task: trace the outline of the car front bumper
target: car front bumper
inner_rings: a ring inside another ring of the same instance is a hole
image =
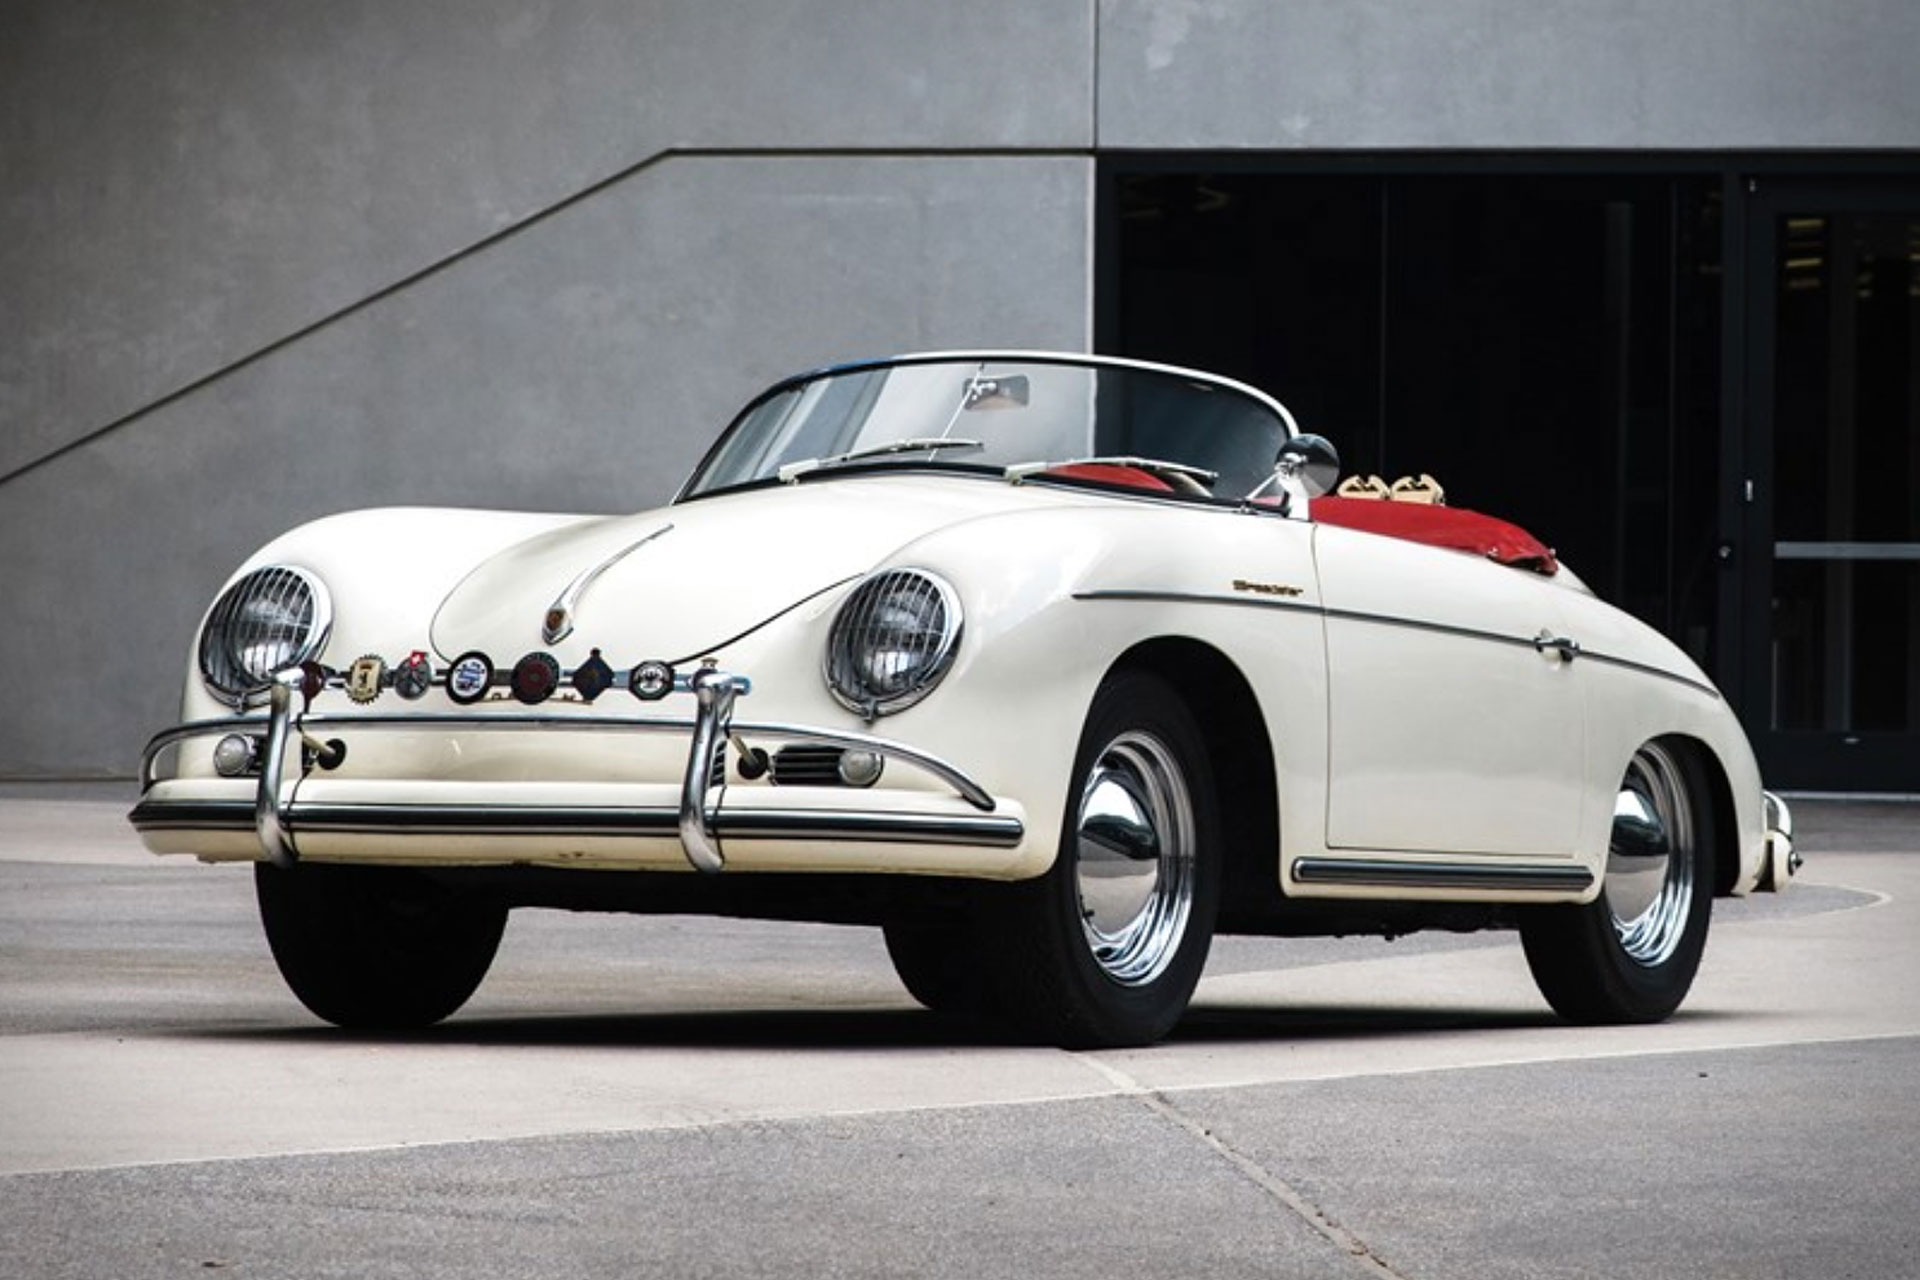
[[[1018,802],[990,795],[977,781],[942,759],[892,740],[819,727],[737,721],[735,701],[752,687],[744,677],[704,669],[685,681],[696,707],[692,721],[561,714],[312,715],[303,710],[302,671],[282,671],[269,690],[267,714],[191,722],[154,737],[142,758],[141,798],[129,818],[153,852],[194,854],[208,860],[263,859],[288,867],[303,857],[386,862],[650,867],[677,863],[715,874],[728,865],[785,870],[887,870],[1000,878],[1022,874],[1027,825]],[[686,770],[676,782],[526,781],[329,777],[328,760],[364,736],[387,732],[470,735],[586,732],[605,735],[686,735]],[[753,787],[726,785],[728,747],[757,741],[800,742],[872,753],[936,779],[944,791],[905,788]],[[258,739],[258,778],[157,778],[156,765],[165,752],[189,741],[236,733]]]

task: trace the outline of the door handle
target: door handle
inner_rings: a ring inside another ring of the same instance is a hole
[[[1544,655],[1552,651],[1562,663],[1571,662],[1581,654],[1581,645],[1571,637],[1555,635],[1551,630],[1544,629],[1531,641],[1537,653]]]

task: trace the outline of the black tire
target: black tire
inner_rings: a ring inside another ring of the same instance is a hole
[[[972,1015],[988,1012],[991,1002],[973,929],[966,920],[947,921],[888,921],[883,929],[887,951],[897,976],[912,997],[929,1010],[947,1014]]]
[[[1710,920],[1714,883],[1715,813],[1704,772],[1690,748],[1656,740],[1637,750],[1620,785],[1624,816],[1616,816],[1602,893],[1587,905],[1531,909],[1522,919],[1521,940],[1536,984],[1554,1010],[1569,1021],[1588,1025],[1660,1022],[1676,1010],[1687,995],[1702,958]]]
[[[1047,875],[1005,888],[984,924],[982,952],[996,1008],[1024,1035],[1070,1049],[1145,1045],[1166,1036],[1182,1016],[1204,966],[1218,909],[1222,865],[1216,795],[1204,741],[1186,704],[1164,681],[1144,671],[1122,671],[1109,677],[1096,693],[1078,746],[1056,860]]]
[[[269,946],[284,980],[302,1004],[321,1019],[348,1029],[395,1030],[425,1027],[445,1019],[466,1002],[483,979],[498,948],[507,916],[506,907],[460,894],[422,874],[404,869],[302,863],[289,870],[260,862],[255,867],[256,895]]]

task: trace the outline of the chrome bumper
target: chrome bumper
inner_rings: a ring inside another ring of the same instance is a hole
[[[140,830],[232,829],[243,820],[269,861],[289,868],[299,859],[296,825],[348,832],[397,825],[445,831],[677,835],[688,864],[710,875],[725,868],[721,834],[834,839],[895,840],[1014,848],[1026,834],[1018,817],[996,814],[996,801],[979,783],[946,761],[903,744],[872,736],[798,725],[735,721],[735,701],[752,688],[745,677],[707,668],[683,679],[696,704],[693,721],[577,715],[312,715],[304,710],[303,671],[290,669],[277,675],[269,690],[260,773],[250,813],[238,815],[234,804],[147,801],[161,753],[192,738],[239,733],[258,734],[264,721],[249,716],[197,721],[157,734],[144,750],[140,774],[142,799],[130,817]],[[403,813],[376,805],[295,812],[295,793],[302,778],[337,754],[337,747],[314,736],[327,730],[561,731],[611,733],[691,733],[676,813],[637,808],[616,810],[542,810],[426,806]],[[724,778],[729,743],[741,737],[810,743],[866,751],[919,768],[953,789],[978,815],[864,814],[857,810],[719,813],[714,802],[715,774]]]

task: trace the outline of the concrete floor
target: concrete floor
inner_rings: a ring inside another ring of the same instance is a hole
[[[1808,866],[1789,894],[1718,903],[1704,970],[1682,1013],[1658,1028],[1563,1027],[1540,1002],[1510,937],[1324,942],[1221,939],[1189,1018],[1153,1050],[1076,1054],[1004,1044],[984,1026],[923,1013],[902,993],[872,932],[813,926],[517,912],[492,975],[463,1013],[434,1032],[385,1039],[344,1035],[314,1022],[282,988],[260,936],[245,872],[150,858],[124,825],[124,786],[0,786],[0,1275],[11,1277],[316,1276],[996,1276],[1751,1277],[1920,1276],[1920,1106],[1920,805],[1796,804]]]

